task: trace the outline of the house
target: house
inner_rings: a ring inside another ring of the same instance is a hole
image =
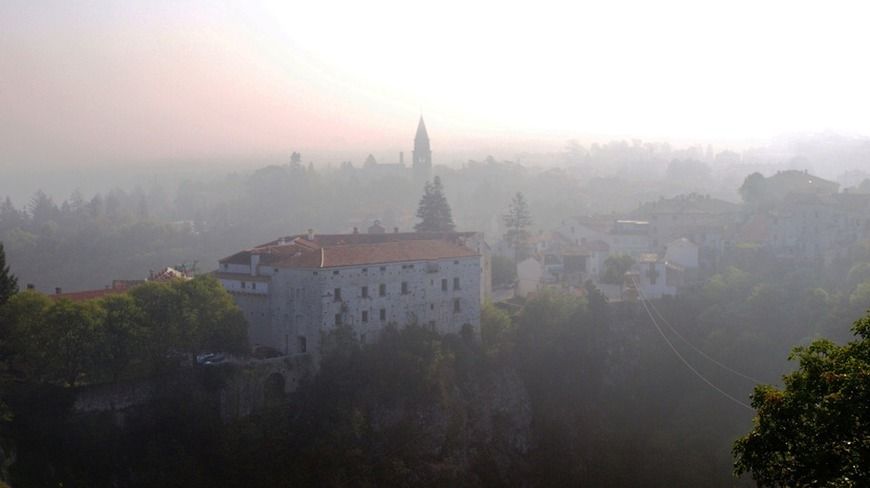
[[[349,325],[362,343],[374,341],[388,324],[400,326],[417,323],[444,333],[458,333],[467,325],[478,331],[481,303],[488,290],[488,251],[481,235],[473,232],[429,233],[388,233],[316,235],[310,231],[306,234],[285,237],[242,251],[220,260],[216,276],[241,309],[249,323],[250,343],[268,346],[287,354],[304,353],[319,354],[321,336],[339,326]]]
[[[530,257],[517,264],[517,275],[516,296],[522,297],[526,297],[540,290],[543,285],[545,270],[544,264],[537,257]]]

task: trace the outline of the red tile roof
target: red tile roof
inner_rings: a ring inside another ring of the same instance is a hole
[[[310,240],[305,236],[293,236],[284,238],[241,252],[220,260],[220,264],[250,264],[252,255],[258,255],[260,265],[279,267],[322,268],[398,262],[433,260],[477,256],[477,252],[464,245],[465,240],[475,234],[470,232],[464,233],[410,233],[319,235]]]

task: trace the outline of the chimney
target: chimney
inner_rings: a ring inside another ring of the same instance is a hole
[[[58,295],[62,294],[62,288],[60,287],[56,287],[55,290],[55,294]]]
[[[314,231],[313,229],[309,228],[307,231],[307,238],[309,241],[313,241],[315,236]]]
[[[29,290],[33,290],[35,289],[35,285],[31,283],[29,283],[26,285],[26,289]]]
[[[260,258],[259,254],[252,253],[250,257],[250,274],[255,277],[258,273],[258,269],[257,269],[259,262]]]
[[[358,234],[359,232],[359,231],[358,227],[354,226],[356,227],[353,227],[353,234]]]

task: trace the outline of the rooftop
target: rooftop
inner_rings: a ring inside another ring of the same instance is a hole
[[[325,268],[396,262],[421,261],[478,256],[478,251],[466,246],[466,241],[476,234],[472,232],[454,232],[452,233],[403,233],[303,235],[289,236],[246,250],[242,251],[220,260],[220,264],[250,264],[252,256],[257,256],[259,264],[267,266],[291,268]]]

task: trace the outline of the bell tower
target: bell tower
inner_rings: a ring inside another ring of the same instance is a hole
[[[426,181],[431,177],[432,161],[432,154],[428,135],[424,121],[421,115],[414,140],[414,149],[412,154],[413,164],[413,170],[414,176],[417,181]]]

